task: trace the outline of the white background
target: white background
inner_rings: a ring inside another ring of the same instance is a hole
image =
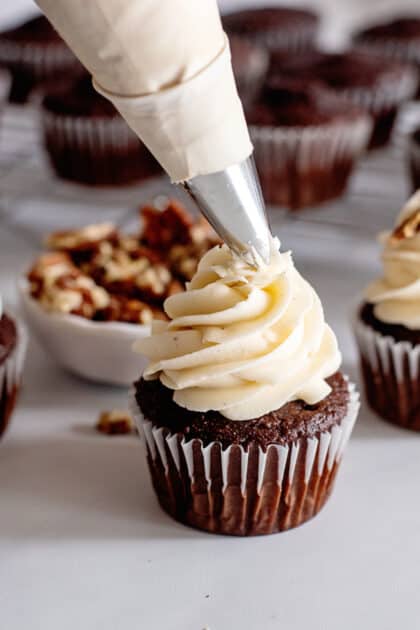
[[[383,423],[364,407],[345,457],[332,500],[315,520],[296,530],[271,537],[240,539],[209,536],[174,523],[160,511],[153,495],[140,446],[136,438],[109,439],[91,431],[99,410],[125,406],[125,391],[86,384],[58,369],[34,341],[28,355],[24,390],[11,427],[0,447],[0,628],[7,630],[240,630],[409,630],[419,627],[420,537],[419,478],[420,437]],[[299,268],[317,288],[325,306],[327,318],[337,332],[344,357],[344,370],[357,381],[356,357],[349,321],[355,301],[368,281],[379,271],[378,252],[373,236],[378,229],[389,226],[409,190],[402,153],[394,157],[371,157],[363,163],[347,198],[319,212],[308,212],[303,220],[283,222],[274,210],[271,215],[274,232],[293,250]],[[38,158],[9,187],[29,192],[19,206],[11,204],[0,224],[0,291],[10,303],[15,303],[15,275],[29,264],[38,250],[36,237],[48,224],[57,228],[98,218],[98,213],[85,206],[71,212],[63,204],[38,195],[39,172],[45,168]],[[368,4],[371,14],[396,3],[351,0],[331,3],[334,11],[331,41],[360,18],[361,7]],[[17,11],[24,12],[33,5],[23,0],[1,1],[0,16],[11,20]]]

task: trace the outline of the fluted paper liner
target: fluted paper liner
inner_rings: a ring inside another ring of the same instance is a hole
[[[310,22],[300,23],[294,23],[293,26],[280,28],[276,32],[275,30],[261,31],[252,33],[247,30],[243,31],[236,26],[233,32],[238,35],[243,36],[273,51],[289,53],[301,53],[311,49],[316,43],[317,35],[319,27],[319,20],[315,18]]]
[[[369,112],[373,119],[372,134],[369,143],[369,148],[376,148],[384,145],[389,141],[397,114],[398,108],[401,104],[415,96],[418,84],[418,74],[415,69],[410,66],[402,65],[400,69],[401,77],[396,81],[395,77],[386,81],[382,80],[378,86],[374,85],[369,87],[355,87],[339,90],[339,94],[357,106]]]
[[[113,118],[107,117],[71,116],[54,113],[42,108],[41,118],[44,142],[53,167],[59,176],[77,182],[93,185],[120,185],[129,184],[161,173],[159,166],[125,121],[116,114]]]
[[[381,39],[374,37],[370,39],[368,35],[366,38],[355,39],[355,44],[357,48],[367,53],[373,54],[393,60],[398,61],[414,63],[420,63],[420,37],[417,37],[416,40],[406,40],[402,41],[398,39],[387,38]]]
[[[142,416],[133,393],[131,398],[132,410],[145,447],[153,484],[161,506],[174,518],[188,525],[214,533],[237,535],[254,535],[275,533],[297,526],[314,516],[322,507],[330,494],[339,464],[356,419],[359,406],[358,396],[353,384],[349,383],[350,398],[347,414],[340,424],[311,438],[302,438],[289,445],[270,444],[266,451],[253,444],[247,449],[235,444],[223,450],[220,442],[212,442],[205,447],[200,439],[185,440],[183,434],[172,434],[165,428],[157,428]]]
[[[0,33],[0,63],[5,67],[10,68],[13,76],[11,95],[16,102],[24,102],[37,84],[67,72],[80,72],[80,65],[71,50],[62,42],[22,42],[3,39]]]
[[[420,146],[419,142],[412,137],[408,138],[408,158],[411,175],[412,185],[413,192],[417,190],[420,186]]]
[[[4,362],[0,364],[0,437],[3,435],[10,421],[20,386],[28,339],[26,328],[20,322],[14,318],[13,320],[15,324],[17,334],[16,345]]]
[[[414,346],[410,342],[402,341],[398,342],[392,337],[383,335],[361,321],[357,319],[355,323],[355,333],[361,359],[361,366],[367,400],[372,409],[387,421],[420,432],[420,345]]]
[[[357,118],[344,122],[301,127],[270,127],[253,125],[250,129],[251,137],[254,144],[254,155],[264,195],[267,202],[295,210],[309,206],[314,206],[339,196],[343,193],[356,160],[363,152],[367,146],[371,130],[371,122],[367,115],[362,114]]]

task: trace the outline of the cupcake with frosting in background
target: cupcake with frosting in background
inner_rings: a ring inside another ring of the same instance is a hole
[[[314,290],[295,269],[290,253],[280,253],[278,240],[273,240],[270,264],[252,268],[235,256],[225,245],[213,248],[202,259],[185,292],[168,298],[164,306],[169,321],[154,321],[151,336],[137,342],[135,349],[149,359],[149,365],[134,386],[133,409],[143,436],[153,485],[162,508],[180,522],[209,532],[242,536],[274,533],[298,526],[318,513],[330,495],[343,451],[357,416],[358,398],[353,386],[339,370],[341,359],[335,336],[325,321],[321,303]]]
[[[49,22],[44,16],[39,15],[27,21],[0,33],[0,66],[9,70],[12,75],[12,82],[9,98],[12,103],[25,103],[33,90],[46,82],[81,72],[82,67],[74,55]]]
[[[361,360],[361,367],[367,400],[371,408],[384,419],[394,424],[418,431],[420,430],[420,387],[419,383],[420,365],[420,191],[419,189],[402,210],[398,217],[393,231],[380,234],[382,246],[383,276],[367,287],[357,318],[355,329]]]
[[[22,324],[17,320],[4,311],[1,295],[0,296],[0,438],[1,438],[9,424],[16,402],[20,388],[27,343],[27,335],[26,330]]]

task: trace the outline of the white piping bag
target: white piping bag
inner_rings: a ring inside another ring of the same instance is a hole
[[[254,263],[269,258],[269,234],[261,192],[251,156],[252,148],[240,100],[238,96],[231,66],[229,44],[222,28],[216,0],[37,0],[40,7],[92,75],[95,88],[111,101],[167,172],[173,182],[183,185],[196,200],[203,212],[224,240],[238,253]]]

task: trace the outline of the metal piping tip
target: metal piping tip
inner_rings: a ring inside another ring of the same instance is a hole
[[[260,186],[252,156],[241,163],[212,174],[197,176],[181,184],[196,202],[203,213],[218,234],[229,247],[249,264],[256,267],[260,266],[261,260],[268,265],[270,258],[270,233]]]

